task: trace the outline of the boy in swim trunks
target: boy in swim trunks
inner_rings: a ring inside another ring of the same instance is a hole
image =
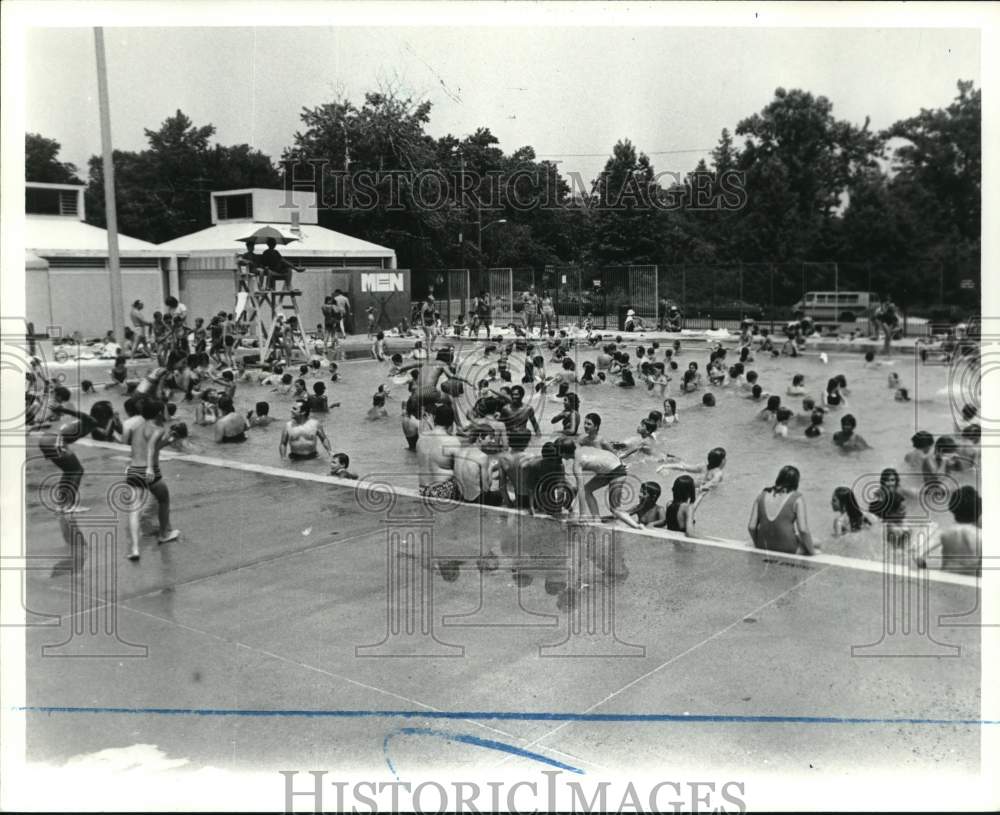
[[[131,547],[128,560],[139,561],[140,517],[148,492],[157,499],[160,528],[158,543],[165,543],[176,540],[179,536],[179,530],[172,528],[170,521],[169,491],[160,471],[159,456],[161,450],[174,441],[174,431],[164,427],[164,404],[158,400],[148,399],[142,405],[143,424],[137,427],[131,435],[131,461],[126,470],[126,483],[134,490],[129,513],[129,529],[131,540]]]

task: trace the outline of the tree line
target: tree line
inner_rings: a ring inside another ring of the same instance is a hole
[[[682,177],[658,173],[649,157],[626,138],[614,144],[601,174],[582,190],[553,163],[539,160],[530,145],[505,153],[486,125],[463,137],[428,135],[432,104],[387,92],[368,92],[359,106],[344,98],[300,111],[301,127],[277,160],[247,145],[213,145],[214,126],[197,126],[179,109],[155,130],[146,129],[147,149],[114,152],[119,227],[124,234],[158,243],[210,226],[209,191],[283,185],[283,166],[316,164],[333,190],[339,180],[365,178],[365,206],[359,206],[357,185],[348,184],[332,204],[320,210],[320,225],[396,249],[401,268],[558,265],[790,263],[816,261],[864,262],[895,269],[925,262],[978,271],[981,233],[981,91],[970,81],[958,81],[956,98],[943,109],[926,109],[881,131],[836,118],[830,100],[803,90],[778,88],[764,108],[722,131],[710,158]],[[59,160],[60,143],[39,134],[26,134],[26,174],[29,181],[81,183],[77,167]],[[101,156],[88,160],[86,202],[88,223],[105,226]],[[465,187],[468,178],[505,180],[516,197],[490,201]],[[439,179],[436,206],[419,205],[426,196],[407,185],[424,184],[431,175]]]

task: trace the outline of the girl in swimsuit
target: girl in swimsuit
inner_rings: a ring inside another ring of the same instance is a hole
[[[796,467],[787,464],[780,470],[773,487],[765,488],[754,502],[748,526],[749,533],[756,548],[795,554],[813,555],[816,551],[808,528],[803,497],[798,491],[800,473]]]
[[[684,475],[675,479],[672,488],[672,502],[666,506],[663,521],[656,526],[665,527],[670,531],[685,532],[689,537],[693,535],[695,520],[694,515],[696,507],[706,493],[702,493],[701,498],[698,498],[696,486],[692,476]]]

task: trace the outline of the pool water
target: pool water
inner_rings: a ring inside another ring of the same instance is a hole
[[[896,467],[903,476],[903,484],[919,490],[920,480],[906,474],[902,456],[911,449],[910,437],[918,428],[937,435],[954,433],[952,400],[947,391],[948,368],[916,364],[912,357],[900,355],[891,366],[866,367],[860,354],[831,354],[826,365],[814,355],[795,358],[760,358],[746,368],[757,371],[764,390],[781,395],[783,404],[801,412],[802,398],[784,396],[794,374],[804,374],[807,393],[818,401],[829,378],[840,373],[848,378],[848,408],[828,412],[821,438],[806,441],[803,425],[790,421],[788,439],[774,438],[769,423],[756,417],[763,404],[743,398],[744,391],[728,387],[707,387],[690,394],[679,394],[680,373],[694,360],[703,372],[709,355],[702,343],[683,349],[666,395],[677,400],[679,422],[657,432],[656,455],[629,458],[629,473],[639,480],[656,480],[662,487],[661,503],[669,500],[671,485],[680,472],[655,473],[659,457],[669,452],[692,464],[704,464],[708,450],[719,445],[728,451],[724,482],[702,502],[697,515],[699,534],[748,541],[746,526],[752,503],[763,487],[772,485],[779,469],[788,463],[799,468],[810,530],[825,552],[881,559],[881,533],[879,529],[834,540],[830,532],[834,515],[829,503],[835,487],[851,486],[864,508],[883,468]],[[348,453],[352,470],[362,476],[409,487],[416,487],[416,456],[409,451],[400,427],[400,404],[407,396],[406,387],[387,378],[388,363],[346,361],[340,364],[341,382],[331,383],[328,376],[305,377],[311,390],[314,381],[325,381],[329,400],[342,404],[325,415],[317,414],[335,451]],[[260,385],[241,383],[236,395],[236,411],[248,412],[258,400],[268,400],[274,421],[268,428],[254,428],[245,444],[215,444],[209,427],[194,426],[194,402],[180,402],[175,420],[189,424],[191,451],[252,464],[280,465],[278,443],[293,400]],[[641,385],[629,390],[609,384],[579,387],[581,416],[594,411],[602,416],[602,437],[619,441],[635,434],[636,424],[652,410],[662,410],[662,399]],[[875,449],[849,454],[842,453],[830,440],[842,414],[849,412],[858,419],[857,431]],[[559,427],[550,421],[562,408],[562,402],[535,393],[532,403],[546,439]],[[476,382],[497,361],[477,351],[464,351],[459,373]],[[378,384],[389,387],[388,418],[372,422],[365,418]],[[886,380],[890,371],[897,372],[913,401],[896,402]],[[329,465],[322,459],[284,464],[293,470],[325,474]],[[576,351],[577,365],[595,358],[598,352],[589,348]],[[706,389],[716,394],[716,408],[702,408],[701,397]],[[958,473],[959,483],[975,483],[975,472]],[[97,396],[82,399],[82,408],[105,396],[100,390]],[[122,398],[115,389],[109,398],[118,406]],[[558,368],[545,353],[548,373]],[[520,380],[520,365],[515,363],[514,383]],[[635,362],[634,348],[626,348]]]

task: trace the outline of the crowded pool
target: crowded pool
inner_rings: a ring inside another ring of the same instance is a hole
[[[610,383],[574,388],[580,399],[580,414],[597,413],[602,418],[601,437],[614,442],[635,436],[638,422],[654,410],[664,411],[664,398],[675,399],[677,421],[657,430],[651,452],[628,457],[631,504],[641,481],[656,481],[662,488],[661,502],[668,502],[677,471],[657,471],[668,455],[689,465],[704,464],[710,448],[723,447],[727,453],[723,480],[698,506],[696,534],[745,541],[751,505],[762,488],[773,483],[779,468],[789,464],[799,468],[810,530],[824,553],[879,559],[882,555],[882,536],[879,528],[833,538],[831,498],[836,487],[851,487],[862,506],[867,506],[884,467],[898,468],[904,485],[918,491],[922,481],[903,460],[915,431],[954,435],[955,396],[948,392],[948,367],[925,365],[908,353],[872,366],[858,353],[800,356],[796,358],[761,356],[745,367],[756,372],[765,392],[781,395],[782,403],[804,418],[803,399],[811,396],[819,405],[828,379],[840,373],[847,379],[846,406],[828,411],[820,438],[806,439],[803,420],[793,416],[787,439],[774,436],[771,422],[759,418],[765,400],[755,401],[738,385],[704,386],[690,393],[681,393],[679,376],[692,360],[703,370],[709,356],[706,344],[690,342],[674,357],[679,365],[663,397],[640,382],[635,388],[622,388]],[[323,426],[334,451],[350,455],[351,470],[365,478],[416,489],[418,468],[415,455],[409,450],[400,425],[401,406],[408,395],[404,377],[389,377],[389,362],[341,361],[336,383],[323,368],[303,376],[311,393],[314,382],[324,381],[330,403],[340,403],[326,414],[314,414]],[[321,475],[330,471],[326,458],[291,462],[279,458],[279,439],[295,399],[251,380],[239,384],[235,397],[236,413],[247,413],[260,401],[268,401],[273,422],[267,427],[252,428],[243,444],[216,444],[210,427],[196,425],[196,401],[179,400],[173,422],[185,422],[191,433],[184,450],[251,464],[268,464]],[[564,407],[552,388],[543,393],[528,393],[543,434],[533,438],[529,449],[536,450],[562,426],[551,421]],[[496,353],[484,359],[482,345],[467,345],[459,350],[459,375],[475,383],[496,367]],[[831,442],[842,415],[849,413],[858,420],[857,431],[873,448],[847,454]],[[123,397],[118,389],[103,391],[103,368],[86,370],[97,386],[96,393],[80,395],[81,409],[107,397],[118,408]],[[379,384],[389,391],[387,416],[373,421],[366,417]],[[572,352],[578,370],[600,352],[583,345]],[[897,401],[887,379],[895,372],[911,400]],[[803,375],[805,395],[787,396],[786,391],[796,373]],[[520,382],[522,354],[511,357],[512,382]],[[954,474],[959,483],[976,483],[974,470]],[[474,402],[469,388],[457,401],[466,412]],[[705,392],[715,395],[715,407],[702,406]],[[549,376],[559,367],[545,356]],[[135,374],[146,370],[141,361],[134,365]],[[630,341],[626,350],[631,351],[642,341]]]

